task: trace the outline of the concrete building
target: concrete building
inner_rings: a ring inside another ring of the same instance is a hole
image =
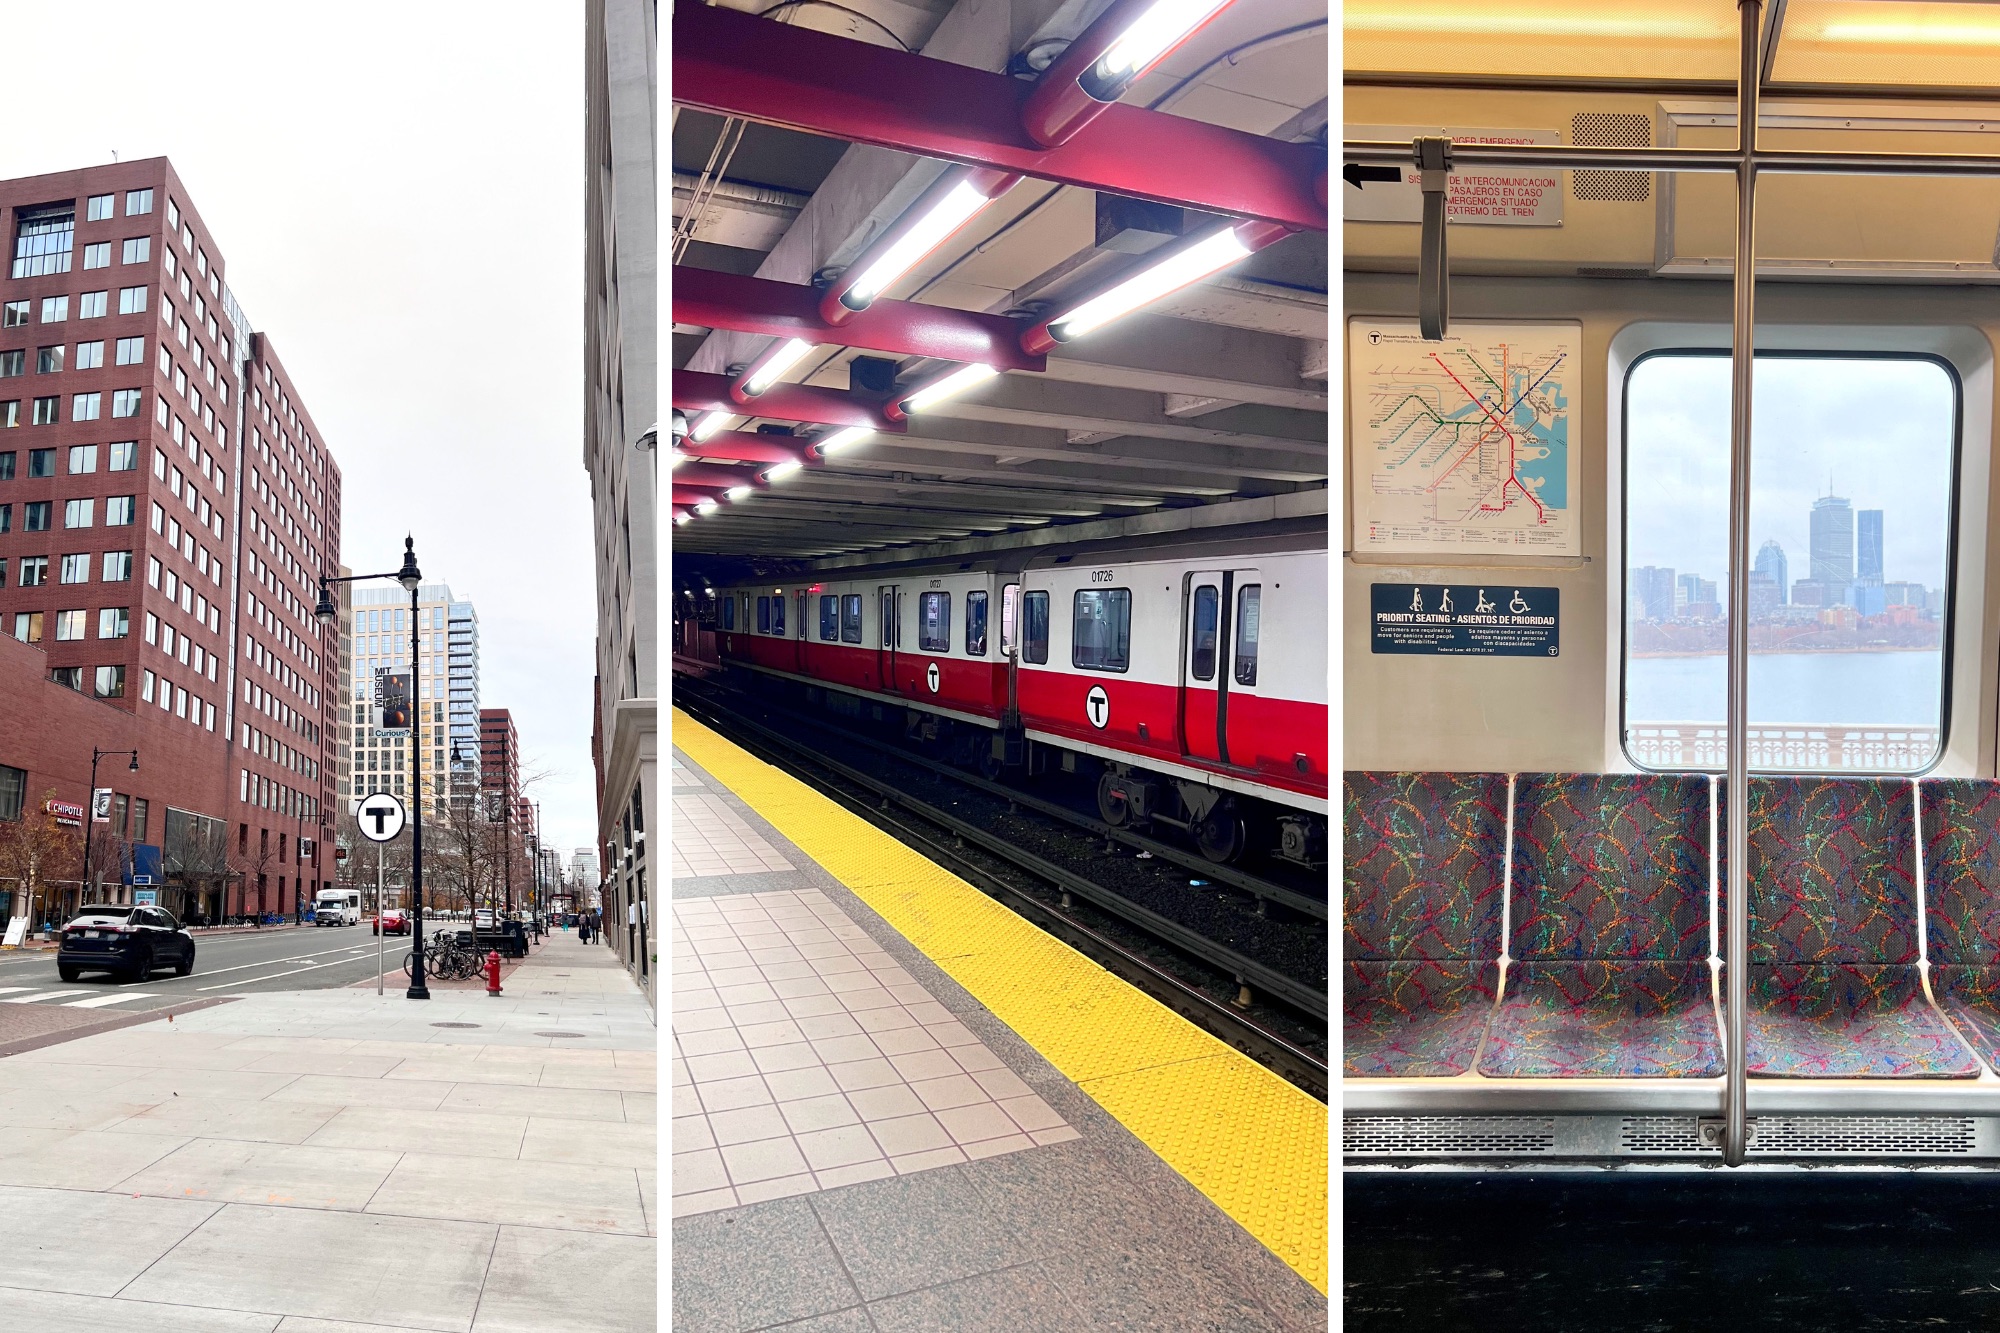
[[[1812,581],[1832,591],[1820,605],[1834,605],[1845,601],[1847,591],[1855,577],[1855,532],[1854,513],[1848,500],[1838,496],[1825,496],[1814,501],[1809,518],[1810,576]]]
[[[333,873],[321,852],[336,771],[337,656],[333,630],[314,621],[318,577],[339,550],[340,474],[268,336],[254,330],[226,282],[227,261],[168,160],[155,158],[0,183],[0,229],[11,247],[0,293],[0,569],[0,628],[46,653],[50,679],[129,715],[172,721],[174,742],[153,747],[162,773],[184,774],[192,792],[221,773],[226,801],[180,805],[149,836],[210,841],[226,825],[227,888],[208,875],[183,909],[204,914],[292,910]]]
[[[407,798],[410,794],[411,764],[407,735],[382,733],[374,724],[378,673],[410,671],[412,662],[412,627],[408,592],[392,584],[357,584],[354,588],[354,667],[346,702],[355,736],[350,802],[376,789]],[[447,584],[419,585],[416,633],[419,697],[415,711],[416,732],[424,749],[422,774],[425,818],[440,818],[452,795],[454,782],[463,780],[453,769],[447,704],[451,686],[448,617],[457,600]]]
[[[598,794],[598,839],[606,869],[604,912],[607,937],[651,997],[656,973],[647,831],[656,827],[656,561],[655,530],[657,386],[657,0],[591,0],[587,7],[585,465],[592,480],[598,611],[593,752]]]
[[[479,621],[471,601],[453,600],[447,608],[448,644],[448,708],[449,746],[461,756],[461,763],[476,766],[480,742],[479,715],[480,681]],[[467,777],[477,787],[477,771]]]

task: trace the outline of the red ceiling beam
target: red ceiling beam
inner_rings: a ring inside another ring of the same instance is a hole
[[[712,466],[698,463],[684,462],[672,468],[672,480],[675,487],[691,487],[703,489],[725,489],[751,483],[755,475],[751,470],[738,470],[725,466]]]
[[[1127,105],[1110,105],[1059,147],[1044,149],[1022,129],[1023,107],[1034,87],[1007,76],[838,37],[717,6],[681,4],[673,15],[673,98],[679,105],[863,143],[1216,213],[1271,220],[1302,229],[1327,230],[1328,210],[1319,186],[1328,162],[1324,147],[1280,141]]]
[[[755,398],[750,406],[738,402],[730,394],[731,378],[721,374],[675,370],[672,379],[672,407],[688,412],[720,411],[737,417],[844,426],[863,426],[884,433],[905,433],[905,423],[884,416],[884,402],[880,399],[817,386],[777,384]]]
[[[819,315],[822,293],[811,286],[676,265],[671,271],[673,322],[905,355],[993,365],[999,369],[1042,373],[1046,368],[1045,356],[1030,356],[1020,348],[1021,322],[1000,316],[919,303],[879,299],[838,325],[826,323]],[[759,410],[774,388],[754,400]]]
[[[677,447],[684,456],[718,461],[753,463],[768,465],[790,462],[805,464],[810,461],[799,447],[788,447],[776,441],[784,437],[764,436],[742,431],[725,431],[699,443],[690,438],[680,439]],[[793,446],[802,445],[806,442],[792,437]]]
[[[720,501],[723,494],[723,488],[709,488],[681,486],[677,485],[672,489],[671,502],[675,507],[691,508],[705,500]]]

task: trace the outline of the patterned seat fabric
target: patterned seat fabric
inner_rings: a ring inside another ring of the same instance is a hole
[[[1918,784],[1925,841],[1924,856],[1930,978],[1933,994],[1956,1029],[1989,1063],[2000,1065],[2000,782],[1972,779],[1925,780]]]
[[[1349,772],[1344,781],[1343,987],[1345,1072],[1354,1076],[1457,1075],[1471,1068],[1497,988],[1504,873],[1507,778],[1504,774],[1392,773]]]
[[[1517,778],[1514,807],[1512,959],[1501,1002],[1493,1018],[1478,1071],[1493,1077],[1711,1077],[1723,1070],[1709,966],[1709,781],[1698,775],[1539,775]]]
[[[1904,780],[1757,776],[1750,780],[1748,837],[1750,904],[1748,1069],[1765,1077],[1976,1077],[1978,1066],[1922,992],[1919,976],[1915,828],[1911,783]]]

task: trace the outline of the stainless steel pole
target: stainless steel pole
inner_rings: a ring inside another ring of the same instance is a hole
[[[1747,1098],[1747,754],[1751,468],[1751,432],[1754,377],[1755,213],[1756,152],[1762,0],[1738,0],[1741,31],[1738,101],[1739,151],[1733,294],[1729,539],[1729,596],[1727,666],[1726,824],[1727,828],[1725,1010],[1727,1027],[1724,1162],[1732,1167],[1743,1163],[1748,1141]]]
[[[377,899],[375,917],[375,930],[378,943],[378,998],[384,994],[383,966],[383,945],[385,934],[382,921],[384,894],[383,859],[382,844],[377,843]]]

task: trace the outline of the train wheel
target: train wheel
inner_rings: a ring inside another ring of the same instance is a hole
[[[1101,776],[1097,791],[1097,803],[1102,821],[1114,827],[1122,827],[1130,820],[1131,814],[1128,799],[1124,790],[1125,779],[1108,770]]]
[[[1225,802],[1216,806],[1209,815],[1197,824],[1194,831],[1198,848],[1207,859],[1219,863],[1232,862],[1240,856],[1247,842],[1246,825],[1231,802]]]
[[[997,781],[1004,771],[1004,765],[1001,759],[991,754],[990,750],[980,756],[976,765],[978,773],[988,781]]]

